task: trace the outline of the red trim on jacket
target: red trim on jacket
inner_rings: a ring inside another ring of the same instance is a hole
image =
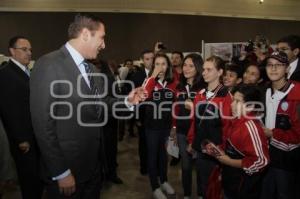
[[[195,107],[197,107],[197,104],[200,103],[208,102],[213,103],[217,105],[219,109],[221,108],[220,112],[221,112],[223,116],[231,116],[231,106],[232,98],[230,94],[229,93],[224,97],[218,97],[218,94],[216,94],[216,97],[214,97],[211,99],[207,101],[206,98],[206,96],[205,89],[202,89],[197,95],[194,100],[194,108],[193,115],[195,115],[194,110],[195,112]],[[193,116],[191,120],[191,126],[188,133],[187,138],[189,144],[192,144],[195,138],[196,133],[195,124],[195,116]],[[230,124],[229,122],[229,118],[221,118],[222,126],[223,140],[223,144],[225,140],[224,134],[225,135]]]
[[[175,80],[169,83],[166,83],[165,87],[160,83],[153,77],[150,77],[146,79],[143,85],[144,88],[147,94],[146,100],[147,99],[151,99],[152,97],[153,92],[156,88],[158,90],[163,89],[165,88],[170,90],[174,93],[176,93],[177,80],[176,82]]]
[[[269,162],[268,143],[263,130],[259,121],[251,119],[255,115],[249,115],[251,118],[242,117],[231,120],[231,126],[227,129],[226,140],[228,140],[234,148],[240,152],[244,156],[242,159],[242,167],[245,172],[250,175],[254,173],[259,172],[265,168]]]
[[[300,109],[300,83],[296,82],[293,82],[294,86],[288,94],[279,104],[276,115],[277,114],[288,115],[290,123],[291,123],[291,128],[287,130],[285,130],[277,128],[272,129],[273,133],[272,141],[272,145],[276,145],[279,148],[284,150],[287,151],[291,150],[300,146],[300,122],[299,113],[298,113]],[[287,110],[282,109],[286,107],[284,107],[283,103],[287,103]]]

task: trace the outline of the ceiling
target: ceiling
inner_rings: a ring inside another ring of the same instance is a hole
[[[21,11],[48,12],[46,11],[54,12],[58,11],[69,12],[117,12],[140,13],[180,14],[196,15],[219,16],[234,17],[257,18],[270,19],[293,20],[300,21],[300,0],[264,0],[264,3],[259,4],[259,0],[0,0],[0,11]]]

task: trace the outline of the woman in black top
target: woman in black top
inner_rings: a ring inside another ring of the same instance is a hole
[[[182,182],[182,184],[184,191],[184,199],[191,198],[192,188],[192,163],[193,159],[191,154],[186,151],[187,145],[187,134],[190,127],[190,120],[189,116],[191,111],[185,107],[185,101],[189,100],[193,101],[195,96],[199,91],[205,87],[203,79],[201,74],[202,72],[203,60],[200,54],[188,54],[184,59],[182,68],[183,72],[180,77],[179,82],[176,88],[177,93],[176,97],[175,116],[173,120],[173,126],[171,132],[171,137],[176,138],[177,136],[177,143],[179,147],[179,151],[181,156]],[[200,190],[198,190],[198,194],[200,197]],[[199,174],[198,170],[196,174]]]

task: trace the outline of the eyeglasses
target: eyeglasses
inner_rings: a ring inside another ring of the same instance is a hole
[[[269,68],[274,68],[272,67],[277,68],[284,66],[285,66],[287,65],[282,63],[280,64],[273,64],[269,63],[265,66]]]
[[[31,48],[23,47],[16,47],[13,49],[18,49],[23,51],[24,52],[31,52],[32,54],[32,49]]]

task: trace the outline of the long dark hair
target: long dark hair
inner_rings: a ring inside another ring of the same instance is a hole
[[[166,81],[169,83],[173,81],[173,72],[171,63],[169,58],[166,54],[160,53],[158,54],[156,54],[153,60],[153,65],[149,73],[149,77],[151,76],[153,72],[155,67],[155,63],[156,59],[161,57],[166,59],[167,64],[167,68],[164,79]]]
[[[192,54],[188,54],[183,60],[183,64],[189,58],[191,59],[193,63],[196,70],[196,74],[193,80],[193,84],[192,85],[191,90],[198,90],[205,87],[205,83],[202,76],[203,67],[203,63],[204,63],[202,58],[201,55],[194,53],[190,53]],[[185,78],[183,72],[180,76],[179,81],[179,85],[178,83],[177,87],[179,90],[185,89],[186,83],[187,85],[187,79]],[[182,66],[183,68],[183,65]]]

